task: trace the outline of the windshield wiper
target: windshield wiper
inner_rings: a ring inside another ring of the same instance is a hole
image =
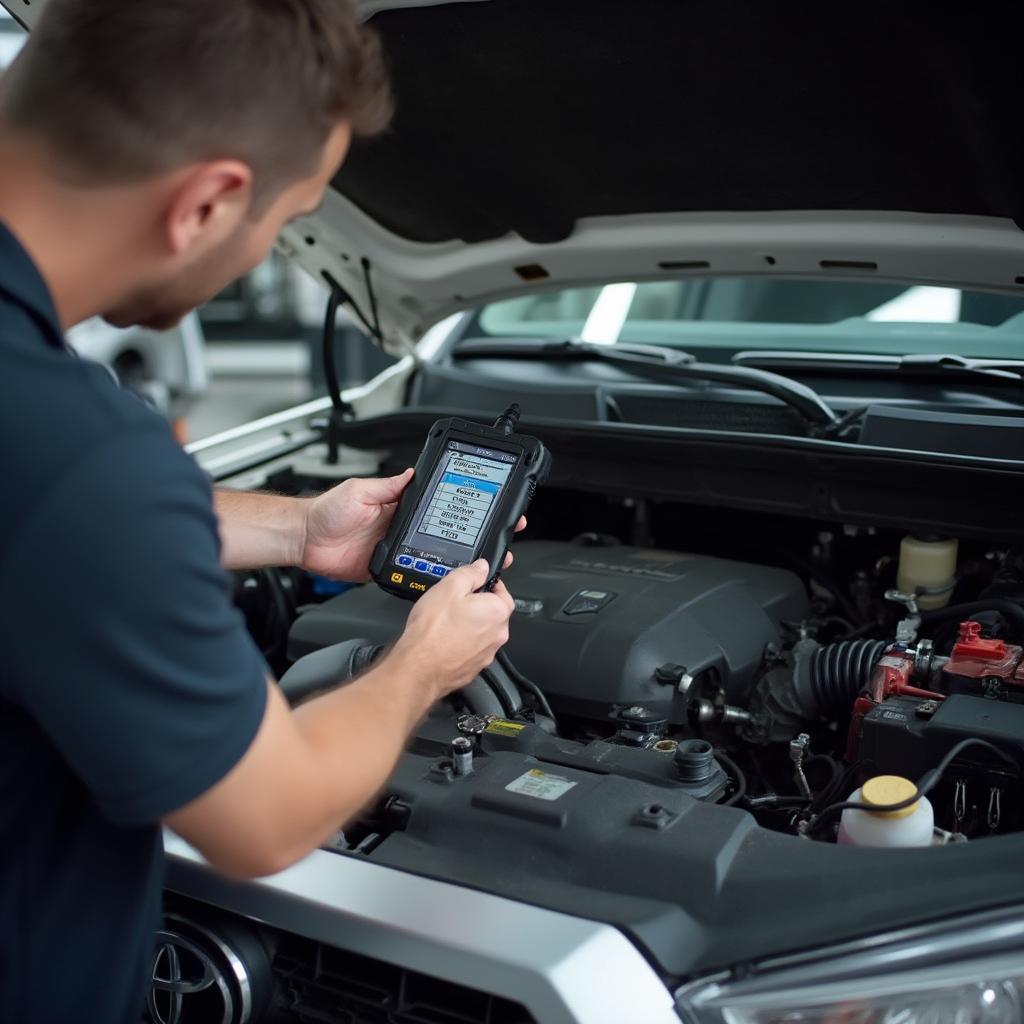
[[[1024,378],[1024,361],[999,359],[971,358],[953,354],[889,355],[846,353],[760,350],[750,350],[734,354],[732,363],[739,366],[806,371],[897,374],[918,377],[983,377],[995,384],[1001,383],[1020,384]]]
[[[453,358],[515,358],[551,361],[600,361],[659,378],[703,380],[748,388],[770,395],[797,411],[816,432],[831,433],[841,419],[812,388],[782,375],[747,366],[701,363],[690,353],[666,347],[629,344],[604,345],[571,340],[554,341],[473,339],[461,342],[452,353]]]

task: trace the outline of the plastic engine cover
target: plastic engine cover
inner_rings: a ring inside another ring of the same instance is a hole
[[[642,705],[679,723],[686,722],[686,702],[672,681],[659,681],[655,670],[664,665],[683,665],[694,678],[714,672],[730,700],[741,698],[752,682],[767,643],[778,641],[780,620],[799,620],[806,614],[807,596],[799,577],[780,569],[684,553],[626,547],[587,547],[561,542],[526,541],[515,544],[515,563],[503,577],[517,602],[507,650],[516,667],[544,690],[557,711],[604,719],[612,705]],[[342,640],[360,636],[384,643],[399,634],[410,606],[371,585],[346,592],[304,613],[293,626],[288,652],[293,659]]]

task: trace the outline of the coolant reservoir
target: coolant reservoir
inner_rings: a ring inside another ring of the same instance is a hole
[[[934,817],[932,805],[924,796],[903,810],[885,812],[851,809],[843,810],[837,842],[855,846],[900,848],[931,845],[933,837]],[[872,778],[850,796],[849,801],[884,806],[899,802],[912,796],[918,791],[913,782],[900,776],[883,775]]]
[[[943,607],[949,602],[955,581],[958,547],[958,542],[955,538],[939,539],[924,539],[908,534],[901,542],[898,567],[897,584],[898,589],[905,592],[913,592],[918,588],[923,588],[925,592],[918,599],[918,605],[923,611]]]

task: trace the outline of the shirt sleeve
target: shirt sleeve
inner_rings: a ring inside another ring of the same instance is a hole
[[[3,577],[17,588],[17,600],[8,601],[14,646],[12,691],[45,732],[109,818],[121,824],[151,823],[202,794],[229,772],[250,746],[265,712],[267,670],[231,600],[229,578],[219,565],[219,543],[209,484],[194,462],[157,428],[103,442],[54,487],[12,545],[15,554]]]

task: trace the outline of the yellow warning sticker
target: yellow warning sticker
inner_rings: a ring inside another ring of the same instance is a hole
[[[500,719],[491,722],[487,725],[485,731],[494,734],[512,737],[517,737],[520,732],[526,727],[522,724]]]

